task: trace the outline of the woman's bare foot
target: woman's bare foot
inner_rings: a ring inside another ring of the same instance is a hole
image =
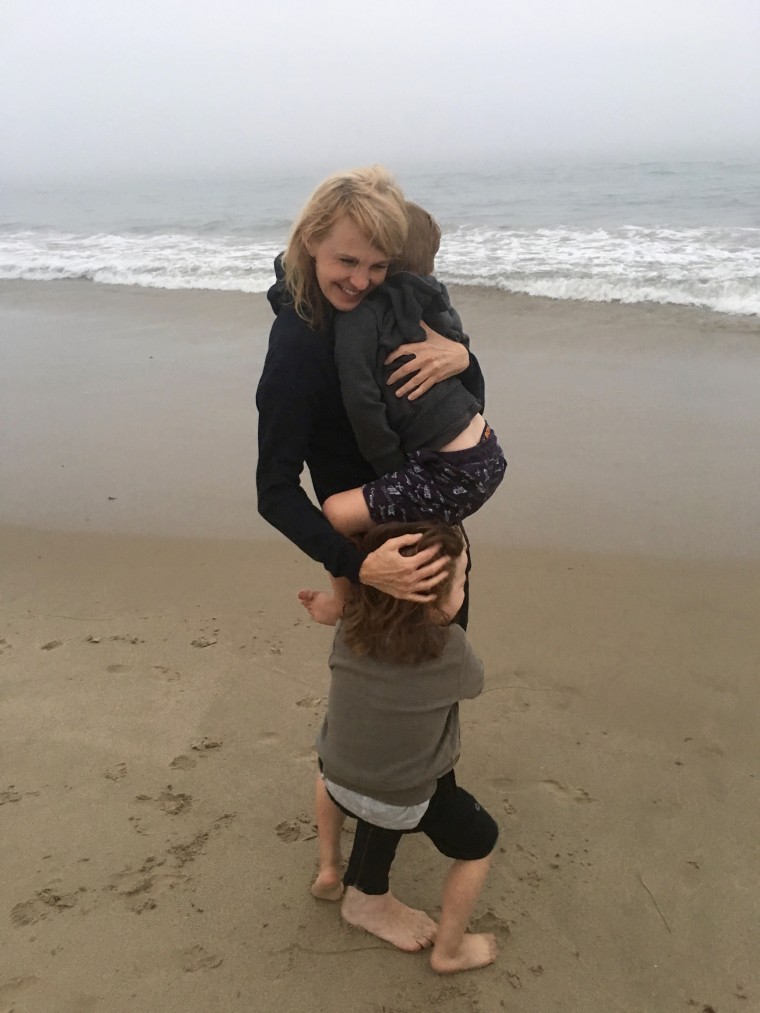
[[[310,889],[313,896],[319,899],[330,901],[337,901],[343,896],[343,885],[340,870],[336,868],[330,868],[320,870]]]
[[[298,597],[301,603],[315,621],[325,625],[334,626],[343,614],[343,603],[338,601],[335,597],[325,592],[310,590],[302,590],[298,592]]]
[[[345,891],[341,912],[343,919],[351,925],[364,929],[404,951],[415,952],[430,946],[435,938],[437,924],[423,911],[412,909],[395,898],[390,891],[382,895],[365,895],[350,885]]]
[[[439,974],[447,974],[484,967],[494,962],[498,948],[494,934],[474,934],[466,933],[457,951],[452,954],[442,954],[438,947],[433,950],[430,961],[432,969]]]

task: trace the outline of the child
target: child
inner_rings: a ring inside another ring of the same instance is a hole
[[[355,310],[337,315],[335,326],[335,352],[344,404],[362,454],[374,466],[379,478],[360,487],[330,496],[323,504],[322,511],[337,531],[351,537],[380,522],[434,519],[456,525],[480,508],[501,483],[506,467],[503,451],[480,412],[482,406],[456,377],[441,381],[416,398],[398,397],[385,379],[400,364],[386,365],[386,359],[404,343],[425,340],[423,323],[447,337],[468,345],[459,316],[450,304],[446,287],[431,276],[442,233],[434,219],[419,206],[407,201],[408,236],[398,264],[400,270],[364,298]],[[332,578],[333,594],[303,590],[298,596],[315,620],[331,625],[340,617],[350,590],[349,581]]]
[[[361,927],[403,950],[414,951],[432,945],[431,967],[442,974],[485,966],[496,958],[496,939],[490,934],[467,934],[467,925],[484,883],[499,830],[490,815],[456,783],[454,768],[459,756],[458,700],[475,698],[483,689],[483,665],[473,654],[461,627],[449,625],[463,601],[466,558],[464,539],[458,529],[431,522],[386,524],[369,530],[362,547],[371,551],[393,536],[423,532],[412,553],[436,544],[449,563],[446,579],[435,587],[435,602],[424,604],[393,598],[369,586],[361,586],[337,628],[330,659],[331,681],[327,714],[317,740],[323,784],[318,813],[320,836],[320,870],[311,891],[317,896],[332,900],[341,895],[339,880],[340,856],[334,844],[343,813],[358,819],[354,843],[343,881],[342,917],[350,924]],[[395,898],[389,888],[389,871],[402,835],[424,832],[442,853],[454,860],[444,882],[440,922],[437,926],[425,913],[408,907]]]

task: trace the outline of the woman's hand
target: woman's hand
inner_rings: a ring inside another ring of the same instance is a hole
[[[385,359],[385,364],[389,365],[399,358],[411,355],[412,359],[398,368],[388,377],[387,384],[393,384],[402,379],[408,378],[395,393],[398,398],[408,395],[410,401],[419,397],[433,386],[437,382],[463,372],[469,365],[469,352],[463,344],[445,337],[434,331],[423,322],[421,324],[426,333],[426,339],[421,342],[414,342],[401,345]]]
[[[449,560],[443,555],[431,562],[440,550],[440,546],[433,545],[411,556],[402,555],[400,549],[417,544],[423,533],[403,535],[389,539],[365,558],[360,570],[360,581],[396,598],[419,602],[433,601],[435,596],[429,592],[446,577]]]

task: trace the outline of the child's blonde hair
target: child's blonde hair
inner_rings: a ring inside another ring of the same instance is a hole
[[[313,259],[306,247],[322,241],[340,218],[347,218],[357,226],[367,241],[381,251],[392,261],[400,255],[407,233],[407,215],[403,194],[391,173],[382,166],[375,165],[337,173],[324,180],[312,194],[294,224],[284,257],[285,280],[298,314],[317,330],[323,329],[329,319],[330,307],[319,288]]]

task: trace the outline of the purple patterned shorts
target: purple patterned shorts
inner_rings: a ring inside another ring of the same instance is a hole
[[[507,465],[503,452],[493,432],[487,424],[480,442],[474,447],[450,452],[421,450],[410,453],[404,466],[363,486],[362,490],[372,521],[377,524],[392,521],[438,520],[451,525],[458,524],[482,507],[502,482]]]

